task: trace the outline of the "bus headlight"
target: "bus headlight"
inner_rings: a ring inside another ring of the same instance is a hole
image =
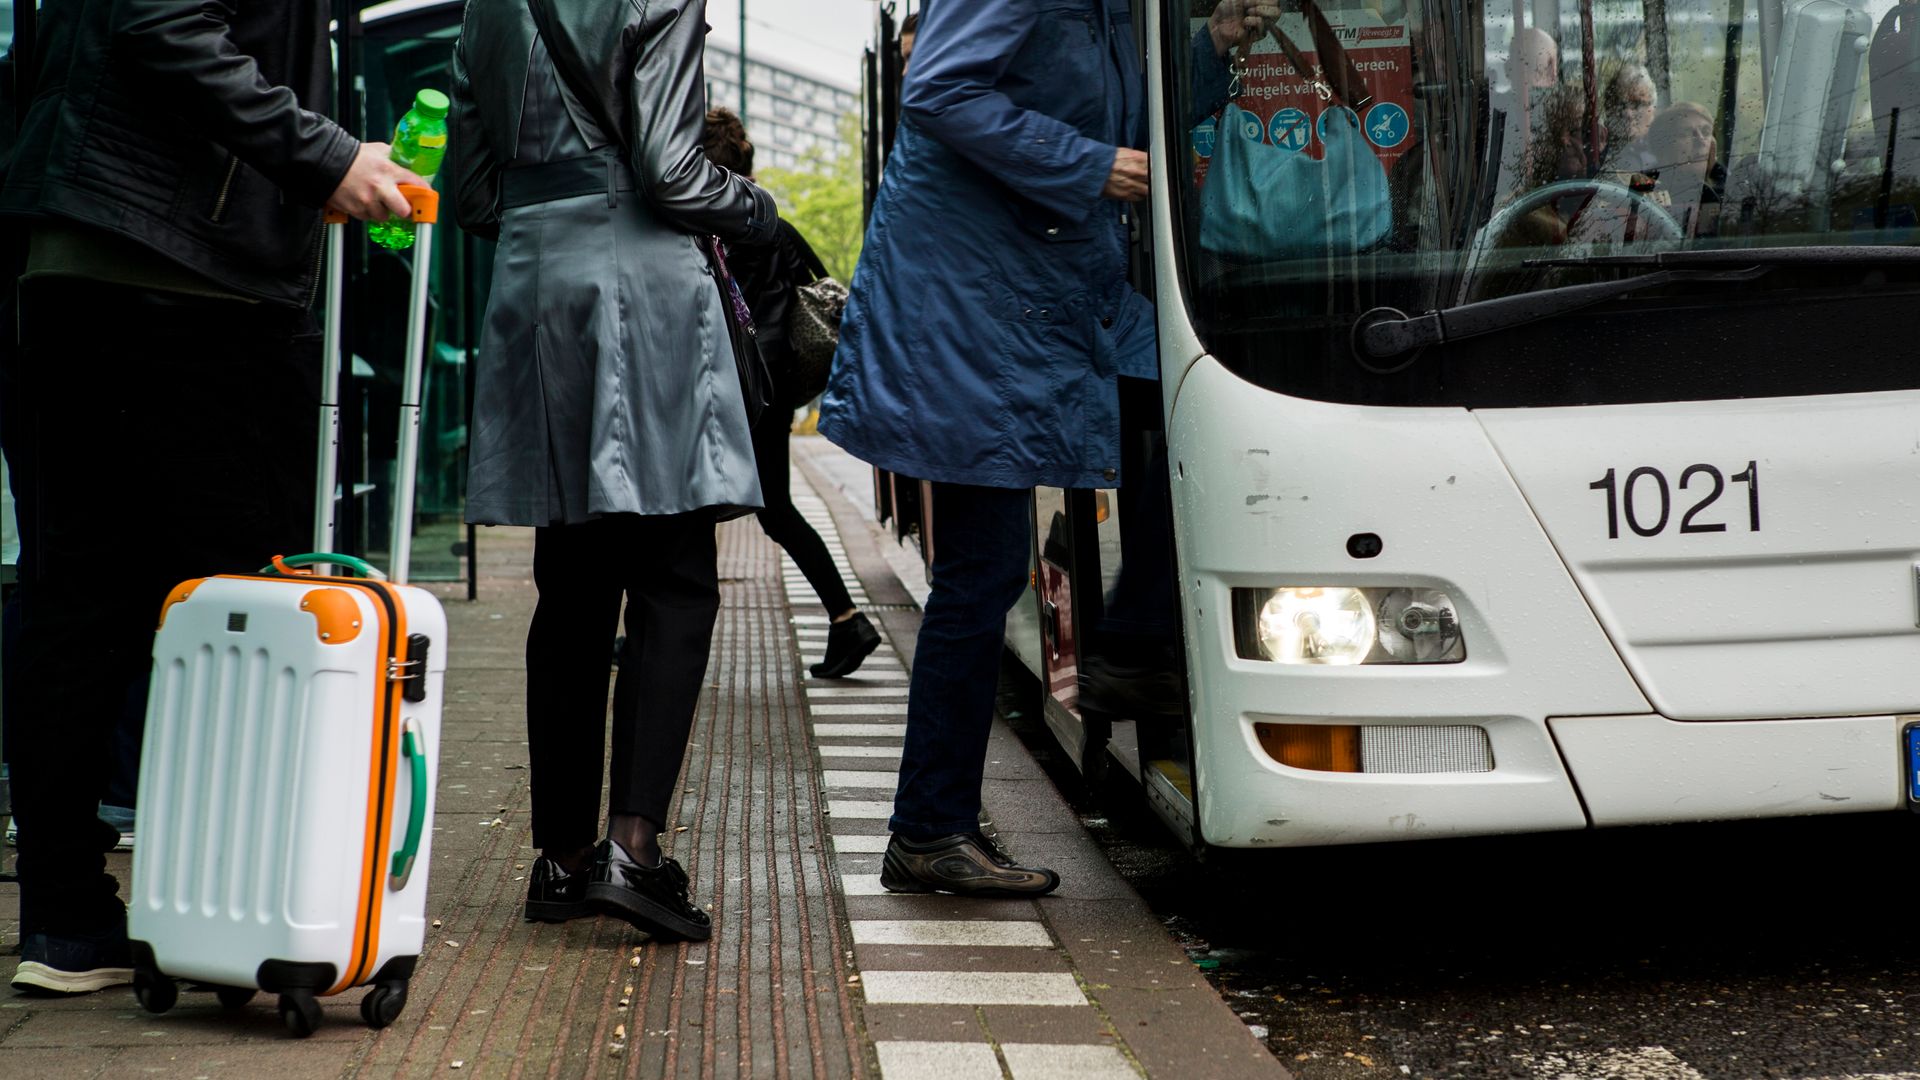
[[[1460,662],[1466,658],[1464,636],[1455,606],[1449,594],[1436,589],[1285,586],[1273,589],[1234,589],[1236,653],[1243,658],[1281,663],[1332,666]]]
[[[1373,649],[1377,640],[1375,615],[1368,599],[1360,590],[1341,587],[1284,587],[1275,590],[1262,606],[1258,618],[1258,643],[1265,657],[1277,662],[1296,664],[1352,665],[1362,662]]]

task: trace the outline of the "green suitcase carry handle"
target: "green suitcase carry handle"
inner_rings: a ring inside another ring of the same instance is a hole
[[[405,724],[403,751],[411,766],[411,788],[408,823],[403,845],[392,857],[389,884],[390,890],[399,891],[407,884],[419,850],[425,822],[428,779],[428,767],[425,749],[418,727],[414,721],[408,720]]]
[[[386,575],[364,560],[346,555],[330,553],[308,553],[285,557],[275,556],[271,565],[261,569],[260,574],[287,574],[292,570],[320,564],[329,564],[343,567],[363,578],[374,580],[386,580]]]

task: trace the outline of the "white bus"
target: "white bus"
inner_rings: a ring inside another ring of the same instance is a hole
[[[1140,243],[1140,280],[1157,295],[1162,359],[1158,416],[1135,417],[1127,475],[1137,478],[1163,436],[1171,505],[1116,492],[1035,491],[1035,592],[1009,622],[1010,650],[1041,679],[1048,724],[1082,769],[1137,775],[1160,816],[1197,847],[1259,848],[1769,816],[1899,810],[1920,796],[1920,246],[1920,34],[1882,0],[1599,0],[1334,0],[1321,0],[1322,34],[1298,5],[1224,76],[1206,30],[1214,0],[1134,0],[1152,85],[1154,196]],[[1178,722],[1081,715],[1075,667],[1114,580],[1126,516],[1170,513],[1188,713]],[[908,528],[932,531],[902,479],[882,476],[882,505]],[[1514,34],[1551,38],[1550,62],[1523,71]]]

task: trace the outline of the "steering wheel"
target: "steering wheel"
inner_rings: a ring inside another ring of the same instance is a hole
[[[1653,243],[1684,241],[1685,233],[1664,207],[1647,195],[1611,181],[1596,179],[1573,179],[1551,183],[1527,193],[1495,214],[1482,232],[1483,248],[1502,247],[1501,240],[1526,216],[1548,206],[1557,206],[1568,200],[1580,199],[1567,224],[1566,248],[1585,247],[1605,240],[1613,251],[1625,253]],[[1609,204],[1624,204],[1625,215],[1597,212]],[[1636,224],[1635,235],[1628,237],[1625,226],[1630,220]]]

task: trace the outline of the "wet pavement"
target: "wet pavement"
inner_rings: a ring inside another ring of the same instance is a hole
[[[1920,817],[1873,815],[1264,852],[1209,864],[1197,861],[1123,792],[1088,797],[1068,777],[1064,785],[1102,848],[1245,1022],[1303,1080],[1410,1077],[1663,1080],[1839,1077],[1920,1080],[1920,949],[1907,866],[1920,842]],[[1022,719],[1015,728],[1046,757],[1045,732]]]

